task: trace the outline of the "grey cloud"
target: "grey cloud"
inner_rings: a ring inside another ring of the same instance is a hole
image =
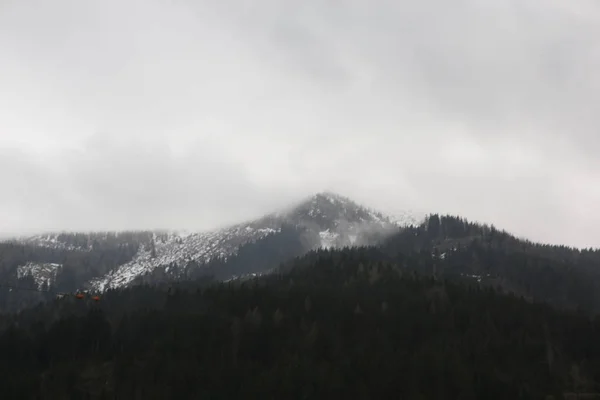
[[[280,35],[272,43],[278,53],[292,53],[298,69],[313,69],[315,63],[328,64],[337,71],[352,71],[352,65],[344,65],[344,60],[363,59],[372,69],[376,88],[401,104],[414,103],[431,110],[439,117],[469,124],[480,134],[501,134],[523,124],[534,125],[546,135],[564,135],[576,129],[583,151],[596,144],[596,136],[599,79],[596,72],[599,65],[600,44],[598,40],[599,6],[592,8],[586,19],[568,13],[549,2],[537,0],[496,3],[467,0],[449,3],[430,0],[421,2],[381,2],[342,7],[336,2],[305,2],[291,10],[286,6],[274,7],[280,11],[262,14],[252,13],[250,18],[263,18],[253,24],[271,30],[274,24],[294,27],[295,33],[304,30],[303,38],[310,38],[311,49],[328,47],[314,56],[302,50],[307,45]],[[323,80],[332,80],[327,74]]]
[[[218,1],[137,2],[132,0],[89,3],[60,0],[52,3],[8,2],[0,10],[0,45],[4,52],[0,70],[0,177],[4,183],[0,204],[1,230],[185,227],[201,229],[256,216],[316,191],[330,189],[385,210],[447,211],[490,222],[538,240],[598,246],[600,215],[595,209],[600,166],[597,161],[600,91],[600,7],[596,1],[531,0],[496,2],[470,0],[380,1]]]
[[[224,157],[222,152],[210,145],[192,148],[185,156],[175,157],[165,142],[149,143],[112,139],[106,135],[96,135],[90,139],[82,150],[65,152],[43,164],[30,157],[4,156],[0,177],[8,189],[3,197],[2,208],[17,208],[22,224],[18,229],[27,231],[65,229],[83,230],[177,228],[204,229],[232,222],[268,211],[278,203],[269,201],[263,188],[253,184],[235,162]]]

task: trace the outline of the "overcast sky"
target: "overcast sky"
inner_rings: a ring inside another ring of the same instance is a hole
[[[491,223],[536,241],[600,247],[600,4],[597,0],[347,0],[102,0],[0,0],[0,232],[144,228],[207,229],[265,213],[321,190],[332,190],[389,213],[406,209],[457,214]]]

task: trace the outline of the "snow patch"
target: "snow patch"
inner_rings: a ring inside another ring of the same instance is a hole
[[[30,262],[17,268],[17,277],[20,279],[28,276],[32,276],[38,288],[39,290],[45,283],[49,288],[55,280],[58,273],[62,265],[55,263],[38,263]]]
[[[335,247],[336,241],[339,237],[339,233],[334,232],[330,232],[329,228],[327,230],[319,232],[320,242],[322,248],[327,249]]]

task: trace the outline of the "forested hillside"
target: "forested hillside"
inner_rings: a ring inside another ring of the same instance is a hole
[[[56,292],[72,292],[82,287],[82,282],[111,270],[117,266],[130,261],[138,251],[141,245],[151,246],[152,235],[147,232],[121,232],[117,234],[113,233],[93,234],[61,234],[55,243],[48,243],[41,241],[25,243],[14,241],[0,243],[0,311],[17,311],[54,297]],[[34,275],[21,269],[31,264],[38,270],[48,264],[48,276],[38,273]],[[15,287],[32,290],[12,290]],[[42,279],[37,281],[34,276]],[[41,288],[40,292],[33,291]],[[52,290],[46,294],[45,290]]]
[[[338,194],[324,192],[308,197],[288,208],[229,226],[198,232],[160,231],[86,233],[50,233],[15,239],[11,242],[0,242],[0,283],[31,289],[49,289],[54,292],[84,289],[101,292],[113,288],[120,288],[143,282],[156,282],[187,279],[212,273],[218,279],[229,279],[252,273],[264,273],[281,262],[320,247],[341,247],[351,245],[372,245],[415,219],[408,213],[394,220]],[[0,297],[0,310],[19,310],[44,297],[39,295],[10,293]]]
[[[142,286],[107,292],[99,304],[71,299],[56,301],[1,320],[0,351],[0,391],[4,398],[147,398],[247,398],[468,399],[541,399],[551,394],[559,398],[564,391],[597,391],[600,380],[600,320],[575,312],[559,311],[547,305],[531,303],[522,298],[501,294],[474,281],[438,279],[413,272],[419,258],[407,257],[400,265],[376,248],[313,252],[282,267],[279,272],[257,279],[217,284],[206,281],[161,287]]]
[[[439,278],[459,277],[524,297],[530,301],[542,301],[561,308],[579,309],[588,313],[600,312],[600,251],[537,244],[513,236],[492,226],[469,222],[459,217],[431,215],[421,225],[398,228],[395,234],[375,230],[363,232],[359,242],[374,243],[386,261],[397,263],[424,274],[434,274]],[[151,232],[114,236],[111,240],[88,244],[71,240],[71,247],[59,249],[14,243],[0,243],[0,281],[4,286],[0,286],[0,310],[14,311],[33,306],[42,300],[52,299],[56,292],[71,292],[81,287],[90,277],[102,275],[133,258],[141,245],[152,250],[154,242],[163,239]],[[180,265],[170,264],[155,268],[133,279],[131,284],[155,284],[211,277],[216,280],[224,280],[267,273],[274,268],[319,246],[319,234],[301,226],[282,224],[279,229],[256,240],[244,243],[232,255],[215,257],[207,261],[189,260]],[[18,268],[33,260],[39,263],[57,263],[55,279],[41,286],[31,276],[18,274]],[[50,289],[50,293],[11,289],[7,284],[25,289]]]
[[[435,274],[439,277],[457,275],[473,279],[482,284],[501,288],[507,292],[513,292],[530,300],[547,302],[555,306],[574,309],[580,309],[595,313],[600,312],[600,251],[591,249],[582,250],[563,246],[542,245],[518,238],[493,226],[471,223],[459,217],[432,215],[421,226],[405,228],[385,242],[381,249],[392,259],[400,260],[404,257],[411,256],[418,258],[416,266],[421,272]]]
[[[134,246],[152,247],[156,236],[132,235],[101,246],[76,241],[61,249],[23,243],[5,243],[0,248],[1,272],[12,277],[29,260],[60,265],[53,286],[42,286],[29,275],[18,277],[19,288],[0,287],[0,302],[5,309],[21,312],[0,314],[0,392],[6,398],[75,399],[152,398],[277,398],[512,399],[563,398],[564,392],[593,393],[600,392],[600,316],[599,252],[532,243],[490,226],[472,223],[458,217],[431,215],[421,225],[399,228],[395,234],[365,233],[375,245],[305,252],[319,243],[319,234],[291,224],[239,247],[235,254],[201,263],[191,259],[183,268],[158,267],[134,280],[132,287],[107,290],[98,302],[69,296],[56,300],[56,292],[75,290],[76,277],[97,268],[108,270],[134,256]]]
[[[582,250],[560,246],[541,245],[517,238],[506,232],[487,225],[472,223],[458,217],[431,215],[421,225],[402,228],[395,235],[368,238],[370,243],[377,243],[377,254],[371,252],[371,257],[402,265],[406,268],[422,274],[433,275],[439,278],[464,279],[523,297],[529,301],[546,302],[556,307],[583,311],[587,313],[600,312],[600,250]],[[278,265],[303,254],[312,245],[307,245],[301,231],[293,227],[282,228],[281,234],[267,236],[264,240],[242,246],[236,256],[215,259],[205,264],[194,263],[187,268],[187,278],[208,277],[220,280],[235,276],[266,273]],[[137,281],[147,283],[176,281],[180,278],[166,274],[162,270]]]

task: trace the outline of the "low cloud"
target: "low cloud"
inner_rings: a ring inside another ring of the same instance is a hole
[[[62,0],[50,3],[7,2],[0,12],[0,46],[4,50],[0,70],[0,232],[66,229],[123,229],[170,228],[206,229],[271,212],[316,191],[332,190],[384,211],[416,210],[430,212],[448,212],[491,223],[536,240],[582,246],[598,246],[600,214],[596,209],[600,166],[597,160],[600,93],[600,6],[593,0],[571,2],[530,0],[496,3],[468,0],[344,2],[324,1],[287,2],[264,0],[247,3],[234,1],[206,2],[110,1],[92,4]]]

